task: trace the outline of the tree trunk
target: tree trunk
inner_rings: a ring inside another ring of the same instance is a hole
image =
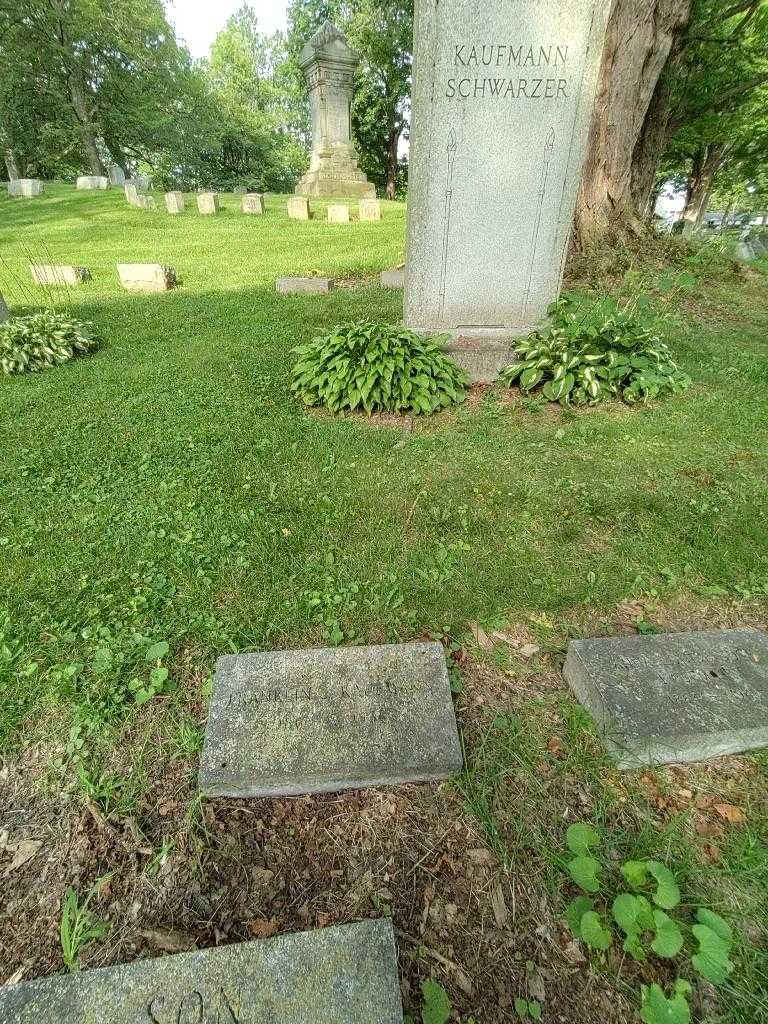
[[[86,96],[86,89],[80,69],[76,68],[69,73],[69,87],[71,103],[77,119],[80,124],[82,137],[91,174],[98,176],[105,176],[105,170],[97,147],[96,134]]]
[[[717,174],[724,164],[728,146],[722,145],[709,145],[699,154],[694,162],[693,172],[690,179],[687,202],[683,215],[684,225],[683,232],[686,236],[692,234],[700,225],[708,204]]]
[[[655,167],[649,153],[639,153],[642,165],[633,185],[633,157],[646,125],[660,78],[669,59],[678,33],[684,28],[690,15],[691,0],[614,0],[606,36],[598,89],[574,225],[574,244],[583,250],[605,237],[626,235],[628,231],[639,232],[644,230],[634,198],[650,179],[649,194],[655,175]]]
[[[387,199],[391,200],[395,199],[397,184],[398,156],[398,152],[400,136],[400,129],[393,127],[390,131],[388,140],[387,151],[387,171],[386,194]]]
[[[4,149],[3,156],[9,180],[21,178],[22,176],[17,157],[12,148],[9,147]]]

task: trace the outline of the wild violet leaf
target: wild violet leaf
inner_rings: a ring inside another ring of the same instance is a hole
[[[589,911],[582,916],[581,925],[581,934],[585,943],[592,948],[604,951],[610,948],[612,941],[612,937],[610,931],[606,928],[600,915],[593,911]]]
[[[586,856],[579,856],[568,863],[568,870],[572,879],[579,888],[588,893],[596,893],[600,891],[600,882],[599,873],[601,869],[600,863],[593,858]]]
[[[571,825],[568,829],[566,835],[566,842],[568,847],[577,857],[581,856],[588,857],[590,849],[600,843],[600,834],[591,826],[584,823],[577,823]]]

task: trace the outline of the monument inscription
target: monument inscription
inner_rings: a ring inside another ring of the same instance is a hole
[[[391,921],[373,920],[354,924],[141,961],[135,963],[0,987],[0,1019],[6,1024],[140,1024],[273,1024],[328,1024],[403,1024],[394,939]]]
[[[624,768],[644,764],[694,761],[768,745],[768,633],[755,629],[729,630],[574,640],[569,646],[564,672],[572,690],[594,719],[611,756]]]
[[[535,5],[516,0],[497,0],[481,5],[465,0],[416,0],[413,110],[405,313],[409,328],[480,340],[492,348],[530,331],[543,317],[559,290],[591,114],[610,0],[543,0]]]
[[[220,658],[218,662],[200,769],[200,789],[208,796],[275,796],[446,778],[461,769],[462,758],[443,649],[436,643],[273,652]]]

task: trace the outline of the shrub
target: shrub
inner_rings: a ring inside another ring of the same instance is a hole
[[[370,414],[374,411],[432,413],[462,401],[468,384],[467,375],[443,352],[440,338],[421,336],[398,326],[362,321],[335,327],[332,332],[295,349],[298,359],[292,373],[292,390],[308,406],[324,405],[334,412],[361,408]]]
[[[100,344],[101,340],[90,332],[91,324],[79,322],[65,314],[48,310],[26,316],[13,318],[0,326],[0,368],[7,374],[41,371],[53,365],[64,363],[78,355],[94,351]]]
[[[603,301],[590,312],[579,314],[577,303],[570,296],[563,296],[551,309],[552,322],[545,328],[535,332],[515,346],[521,360],[503,370],[501,376],[510,385],[517,381],[522,390],[529,393],[540,386],[542,395],[549,401],[575,405],[596,404],[609,396],[618,396],[630,404],[680,392],[689,386],[690,378],[679,370],[668,347],[656,334],[643,316],[637,299],[622,308],[613,300]]]

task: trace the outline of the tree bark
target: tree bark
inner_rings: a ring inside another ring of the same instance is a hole
[[[727,145],[708,145],[698,154],[694,161],[693,173],[690,178],[687,201],[683,214],[684,225],[682,234],[690,236],[700,225],[710,198],[716,176],[724,164],[727,152]]]
[[[637,209],[636,197],[647,188],[646,201],[652,187],[656,169],[650,152],[638,154],[642,164],[633,184],[633,159],[647,123],[660,78],[670,57],[677,36],[686,25],[690,16],[691,0],[614,0],[607,30],[597,95],[574,225],[574,245],[583,251],[602,239],[642,232],[641,211]]]
[[[12,148],[9,147],[4,149],[3,156],[9,180],[21,178],[22,176],[17,157]]]
[[[69,72],[69,89],[72,106],[78,121],[80,123],[83,142],[90,171],[92,175],[105,176],[105,169],[99,153],[96,138],[96,133],[87,101],[86,90],[81,70],[76,68]]]
[[[386,193],[387,200],[395,200],[397,184],[398,154],[400,135],[400,129],[393,127],[390,131],[388,140],[387,153],[387,170]]]

